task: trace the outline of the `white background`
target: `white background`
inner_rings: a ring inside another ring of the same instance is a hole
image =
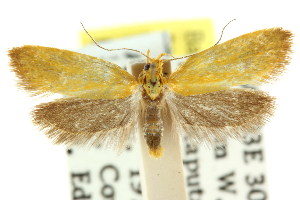
[[[295,1],[254,1],[192,1],[188,0],[180,1],[149,1],[137,0],[117,1],[113,0],[103,1],[65,1],[61,0],[41,1],[26,0],[26,1],[7,0],[0,3],[0,86],[1,90],[0,107],[0,195],[0,199],[63,200],[69,199],[69,185],[65,147],[52,145],[47,138],[33,127],[28,114],[35,103],[24,91],[18,90],[15,86],[15,77],[8,70],[8,59],[6,53],[9,48],[26,44],[31,44],[71,49],[79,48],[77,32],[81,30],[80,22],[84,23],[87,28],[92,28],[166,19],[181,19],[205,17],[209,17],[215,20],[216,31],[220,33],[224,25],[232,19],[237,18],[226,30],[222,41],[259,29],[277,26],[281,26],[292,31],[295,35],[293,59],[287,70],[276,83],[269,85],[265,89],[277,98],[278,107],[274,117],[266,127],[266,149],[267,169],[270,199],[274,200],[291,199],[300,199],[299,187],[300,175],[299,153],[298,144],[300,140],[299,123],[299,79],[300,74],[299,47],[299,7]]]

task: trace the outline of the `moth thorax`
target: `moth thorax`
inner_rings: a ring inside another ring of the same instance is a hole
[[[145,64],[141,79],[143,87],[148,95],[152,100],[154,100],[158,97],[161,92],[163,86],[162,73],[162,68],[161,63],[148,63],[146,64]]]
[[[162,154],[162,149],[160,144],[163,130],[163,122],[162,122],[160,110],[157,105],[148,105],[148,106],[145,111],[144,132],[144,137],[148,146],[150,154],[151,155],[155,157],[160,157]]]

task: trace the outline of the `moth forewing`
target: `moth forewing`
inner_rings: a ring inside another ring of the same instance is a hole
[[[11,59],[10,65],[19,79],[18,84],[28,91],[33,94],[50,94],[56,93],[71,97],[91,99],[112,99],[125,98],[131,95],[138,85],[135,77],[117,65],[102,59],[79,53],[61,49],[47,47],[28,45],[20,47],[15,47],[8,52]]]
[[[289,54],[291,53],[292,35],[290,31],[279,28],[270,28],[248,33],[235,38],[218,45],[213,46],[205,50],[191,56],[173,73],[172,73],[168,82],[169,87],[177,93],[185,96],[196,95],[223,90],[230,89],[230,87],[248,84],[259,85],[263,83],[269,82],[279,76],[285,70],[285,66],[289,61]]]

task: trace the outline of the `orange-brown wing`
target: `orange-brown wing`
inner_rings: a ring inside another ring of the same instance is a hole
[[[53,102],[38,105],[32,113],[33,118],[33,122],[41,128],[45,130],[46,135],[53,140],[55,144],[77,145],[84,144],[97,146],[100,145],[106,145],[109,147],[117,147],[117,149],[121,149],[126,145],[137,122],[138,118],[138,93],[137,93],[126,98],[109,100],[107,99],[93,99],[71,98],[65,98],[57,100]]]
[[[114,99],[127,97],[132,94],[137,85],[137,82],[135,78],[127,72],[116,65],[107,61],[90,56],[66,50],[46,47],[25,45],[27,46],[14,48],[8,52],[11,59],[11,65],[20,80],[19,84],[29,91],[35,94],[52,93],[58,93],[69,96],[76,97],[94,99]]]
[[[226,89],[232,86],[235,86],[247,84],[258,85],[264,82],[267,82],[277,76],[283,71],[285,66],[288,62],[288,54],[290,53],[292,33],[277,27],[271,29],[266,29],[246,34],[228,41],[222,44],[214,46],[192,56],[184,63],[169,77],[168,84],[171,89],[177,93],[185,96],[194,95],[217,91]]]
[[[256,133],[265,123],[272,114],[274,107],[274,99],[266,94],[265,92],[249,89],[230,89],[226,90],[190,96],[183,96],[169,91],[166,95],[166,101],[171,112],[173,123],[179,131],[183,131],[190,140],[197,142],[206,142],[213,143],[218,141],[223,142],[230,137],[240,139],[245,135],[251,133]]]

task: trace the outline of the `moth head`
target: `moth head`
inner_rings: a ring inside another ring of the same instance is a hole
[[[158,97],[162,90],[163,84],[163,77],[162,70],[163,60],[157,59],[149,59],[145,65],[143,70],[139,76],[139,81],[142,85],[149,97],[153,100],[154,100]]]

